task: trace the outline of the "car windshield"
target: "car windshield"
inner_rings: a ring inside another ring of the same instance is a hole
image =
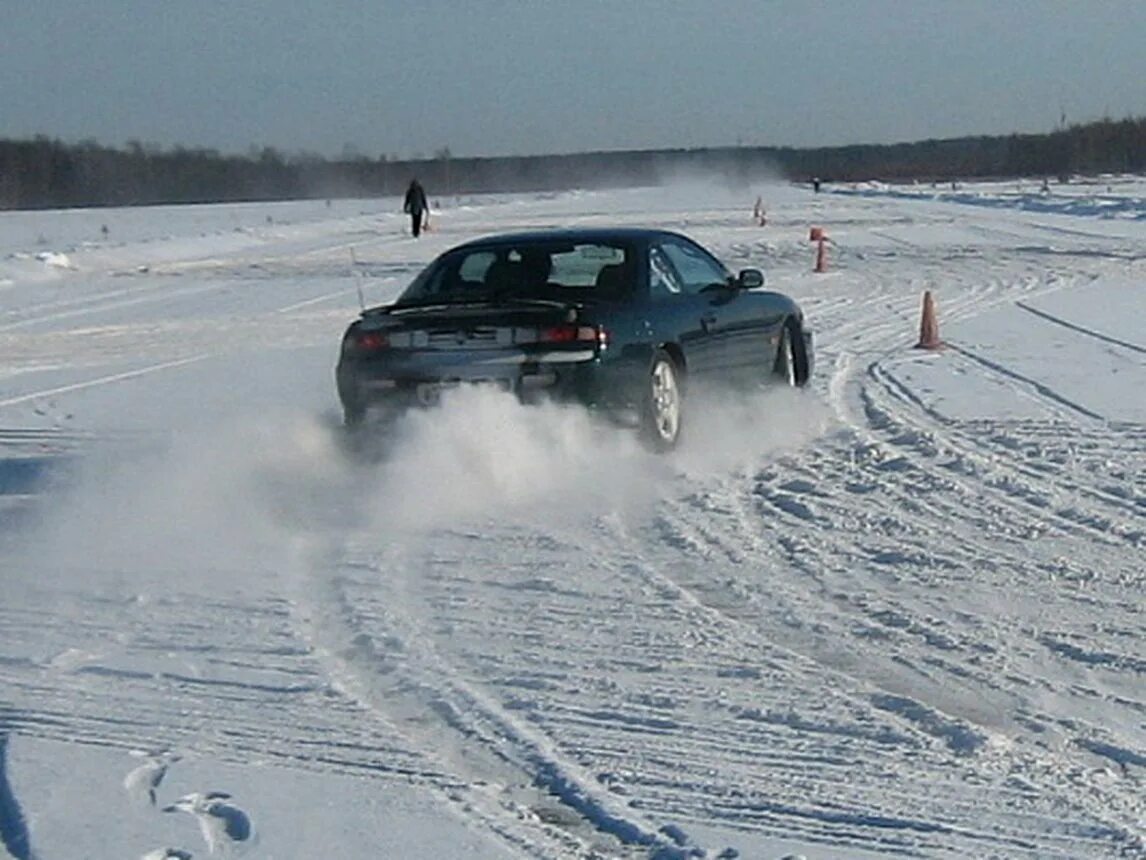
[[[610,301],[628,296],[635,284],[635,251],[626,245],[603,242],[545,242],[535,241],[486,245],[447,253],[424,271],[399,298],[398,304],[459,303],[477,301],[544,300],[551,301]]]

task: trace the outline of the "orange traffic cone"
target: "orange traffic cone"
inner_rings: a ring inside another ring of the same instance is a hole
[[[923,299],[920,330],[920,340],[916,345],[916,349],[939,350],[945,345],[940,339],[936,314],[936,306],[931,291],[927,290],[924,294]]]

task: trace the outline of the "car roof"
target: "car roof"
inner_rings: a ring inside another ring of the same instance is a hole
[[[516,243],[550,242],[595,243],[618,242],[628,244],[643,244],[660,238],[673,237],[682,238],[681,234],[661,229],[630,227],[591,227],[587,228],[553,228],[502,233],[485,236],[468,241],[449,250],[453,251],[501,244]]]

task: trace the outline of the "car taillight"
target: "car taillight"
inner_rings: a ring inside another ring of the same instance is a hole
[[[344,351],[367,352],[382,350],[390,347],[389,339],[385,333],[376,331],[354,331],[348,335],[344,341]]]
[[[566,324],[539,329],[538,333],[538,341],[542,343],[555,344],[588,344],[604,346],[608,340],[607,332],[599,326],[589,326],[570,324]]]
[[[357,344],[361,349],[368,350],[375,350],[387,348],[390,345],[387,336],[379,332],[364,332],[359,334]]]

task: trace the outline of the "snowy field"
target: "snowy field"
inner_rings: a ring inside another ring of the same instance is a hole
[[[1114,176],[1090,182],[831,187],[821,194],[779,184],[735,189],[688,181],[652,190],[440,200],[430,233],[412,240],[395,199],[0,214],[0,857],[47,860],[233,855],[267,858],[946,858],[1143,858],[1146,842],[1146,180]],[[466,393],[404,423],[391,459],[364,463],[340,447],[333,369],[339,337],[359,304],[392,298],[436,253],[470,236],[523,227],[616,224],[675,228],[708,245],[734,269],[753,266],[803,305],[817,338],[817,370],[810,390],[694,405],[682,450],[659,458],[575,409],[522,408],[500,394]],[[190,793],[226,792],[232,833],[200,832],[194,812],[169,806]],[[923,291],[936,296],[944,351],[915,351]],[[810,224],[830,236],[827,273],[814,274]],[[766,227],[751,218],[758,194],[769,215]]]

